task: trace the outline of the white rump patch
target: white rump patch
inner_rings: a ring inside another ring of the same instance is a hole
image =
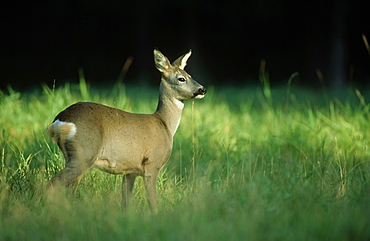
[[[54,133],[58,133],[60,137],[65,137],[65,140],[71,140],[75,135],[77,131],[76,125],[73,123],[57,120],[52,123]]]

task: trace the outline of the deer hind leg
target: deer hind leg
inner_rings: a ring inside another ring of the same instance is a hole
[[[55,189],[54,188],[58,189],[62,187],[68,186],[72,184],[76,184],[73,189],[75,193],[77,185],[85,172],[91,168],[93,161],[91,160],[95,159],[88,156],[86,158],[83,148],[76,148],[73,146],[73,142],[69,141],[65,143],[64,142],[64,146],[59,145],[64,155],[66,162],[66,166],[60,171],[51,179],[48,182],[46,187]]]
[[[77,151],[75,152],[70,149],[68,150],[70,151],[66,151],[65,158],[66,156],[66,165],[64,169],[63,169],[59,172],[48,182],[48,186],[67,186],[76,183],[78,183],[82,177],[84,172],[91,168],[92,164],[89,164],[92,162],[88,160],[87,161],[80,155],[78,155]],[[68,146],[68,144],[65,145]]]
[[[79,181],[83,174],[86,169],[87,168],[81,168],[80,166],[76,166],[72,165],[73,161],[71,161],[67,163],[66,167],[59,172],[51,179],[47,182],[46,187],[45,193],[48,200],[53,202],[61,199],[59,199],[63,193],[63,187],[70,185],[70,184],[74,184]],[[75,196],[77,189],[78,185],[74,185],[72,191],[72,192]]]
[[[48,187],[54,186],[67,186],[73,183],[79,182],[82,177],[83,173],[88,170],[92,166],[94,159],[95,152],[97,148],[92,148],[90,143],[87,144],[90,146],[84,146],[77,143],[81,143],[76,138],[77,126],[73,123],[56,120],[49,126],[48,131],[49,134],[58,145],[64,156],[66,161],[66,167],[58,173],[48,182]]]
[[[132,200],[133,195],[132,194],[133,189],[135,180],[137,176],[136,174],[127,174],[123,176],[122,185],[122,204],[123,208],[127,208],[131,202]]]

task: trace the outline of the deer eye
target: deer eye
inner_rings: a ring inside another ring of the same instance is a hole
[[[180,82],[185,82],[187,80],[183,77],[179,77],[178,80]]]

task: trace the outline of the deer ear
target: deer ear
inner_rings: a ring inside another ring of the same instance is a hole
[[[171,65],[169,61],[159,50],[155,49],[154,50],[154,61],[157,69],[161,72],[162,72],[171,67]]]
[[[172,65],[177,67],[183,70],[187,64],[187,61],[191,55],[192,52],[190,48],[189,52],[180,57],[174,61]]]

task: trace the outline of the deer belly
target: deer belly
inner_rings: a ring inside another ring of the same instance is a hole
[[[108,158],[100,157],[95,161],[94,166],[96,168],[102,171],[112,174],[123,174],[136,173],[140,175],[143,171],[137,166],[132,163],[128,162],[120,162],[109,160]]]

